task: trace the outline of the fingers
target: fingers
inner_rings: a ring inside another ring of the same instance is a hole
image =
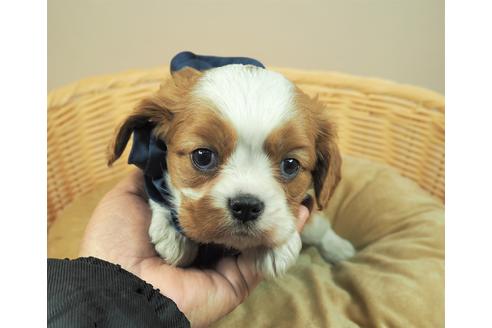
[[[310,214],[308,208],[303,205],[301,205],[299,209],[298,216],[298,220],[296,223],[296,227],[299,232],[301,232]]]
[[[235,296],[237,300],[237,304],[241,303],[250,293],[257,283],[257,279],[252,273],[249,266],[244,266],[242,262],[239,261],[239,258],[233,257],[227,257],[222,259],[217,263],[216,270],[219,273],[227,280],[233,289]]]
[[[247,295],[252,292],[253,289],[258,285],[262,278],[257,270],[256,266],[255,257],[251,255],[242,254],[237,257],[237,264],[238,268],[248,287]]]

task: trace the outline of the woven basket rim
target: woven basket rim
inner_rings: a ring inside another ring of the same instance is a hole
[[[324,85],[340,89],[347,88],[347,89],[356,90],[365,94],[374,94],[392,96],[396,96],[411,101],[421,103],[424,107],[433,108],[444,114],[445,106],[445,97],[438,92],[414,85],[405,84],[386,79],[365,76],[361,76],[335,71],[314,70],[279,67],[272,66],[267,68],[282,73],[288,74],[290,79],[296,83],[309,83],[312,79],[326,81]],[[113,88],[117,88],[122,80],[128,81],[134,80],[133,84],[141,84],[161,82],[170,75],[168,66],[158,66],[158,67],[139,69],[131,69],[114,73],[97,75],[81,79],[63,86],[57,87],[49,91],[47,102],[50,108],[62,106],[78,95],[96,92],[101,89]]]
[[[310,70],[276,67],[268,68],[282,74],[311,96],[317,96],[332,109],[339,120],[340,131],[344,131],[346,137],[343,144],[346,154],[370,158],[391,166],[412,179],[432,194],[444,199],[444,96],[434,91],[411,85],[403,84],[379,78],[364,77],[331,71]],[[120,165],[117,171],[110,172],[99,167],[84,167],[84,172],[93,174],[95,178],[88,180],[80,179],[78,162],[70,155],[76,153],[82,158],[87,158],[92,164],[94,159],[104,162],[100,154],[104,153],[113,127],[108,125],[116,122],[123,113],[116,111],[110,114],[105,112],[105,106],[131,109],[139,98],[154,91],[170,75],[169,66],[159,66],[154,68],[136,69],[90,77],[53,89],[48,94],[48,210],[52,212],[52,218],[80,193],[92,188],[94,184],[112,175],[122,174],[127,166]],[[92,123],[99,118],[102,110],[105,116],[104,128],[94,128]],[[87,141],[79,150],[71,150],[77,137]],[[54,172],[49,167],[60,159],[60,170]],[[415,149],[415,156],[402,153],[401,149]],[[410,137],[416,133],[423,133],[422,138]],[[71,173],[66,177],[64,171]],[[375,126],[379,129],[370,129]]]

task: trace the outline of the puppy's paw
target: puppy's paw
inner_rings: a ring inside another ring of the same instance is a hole
[[[184,236],[172,226],[168,218],[170,214],[168,210],[154,202],[150,200],[150,205],[152,209],[152,214],[151,223],[149,229],[149,235],[152,243],[154,244],[156,252],[169,264],[176,266],[186,266],[192,263],[196,256],[198,251],[198,245]]]
[[[328,262],[335,264],[341,261],[348,260],[356,254],[356,250],[350,242],[342,238],[335,234],[330,232],[325,235],[319,244],[318,249],[322,257]]]
[[[287,242],[273,249],[263,249],[255,251],[255,261],[257,270],[264,278],[268,279],[278,277],[286,273],[289,268],[295,263],[302,247],[301,239],[298,233],[296,231]]]
[[[176,231],[177,232],[172,232],[158,236],[151,236],[152,243],[154,243],[156,252],[170,265],[183,267],[191,264],[196,257],[198,250],[198,246],[193,242]]]

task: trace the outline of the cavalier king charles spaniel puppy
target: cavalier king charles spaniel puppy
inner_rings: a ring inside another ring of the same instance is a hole
[[[187,267],[195,260],[199,246],[205,244],[220,245],[255,257],[256,268],[266,277],[276,277],[286,272],[295,262],[303,243],[316,246],[323,258],[332,263],[354,256],[355,250],[351,243],[336,235],[321,210],[326,207],[341,177],[341,158],[335,139],[335,128],[325,107],[315,99],[309,97],[281,74],[253,65],[232,64],[201,71],[188,67],[173,73],[173,77],[164,82],[155,94],[143,100],[118,128],[111,147],[108,161],[110,165],[121,156],[132,133],[136,144],[135,132],[146,128],[153,147],[144,148],[148,155],[158,148],[165,155],[158,160],[142,164],[140,168],[152,166],[162,173],[160,178],[146,176],[146,188],[157,188],[164,200],[149,199],[152,215],[149,234],[156,251],[168,264]],[[311,214],[301,234],[296,229],[296,215],[302,203],[312,209]]]

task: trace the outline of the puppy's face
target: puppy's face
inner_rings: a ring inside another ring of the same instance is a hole
[[[325,110],[319,103],[309,98],[280,74],[251,66],[229,65],[201,73],[188,68],[175,74],[173,79],[164,84],[155,96],[144,101],[124,123],[116,137],[114,151],[110,158],[110,163],[119,157],[133,129],[139,121],[151,121],[157,125],[153,132],[167,144],[168,182],[178,214],[180,224],[186,236],[198,242],[223,244],[240,250],[258,246],[275,247],[285,242],[295,230],[296,214],[310,187],[314,187],[318,208],[325,206],[339,180],[340,174],[340,156],[333,138],[334,132]]]

